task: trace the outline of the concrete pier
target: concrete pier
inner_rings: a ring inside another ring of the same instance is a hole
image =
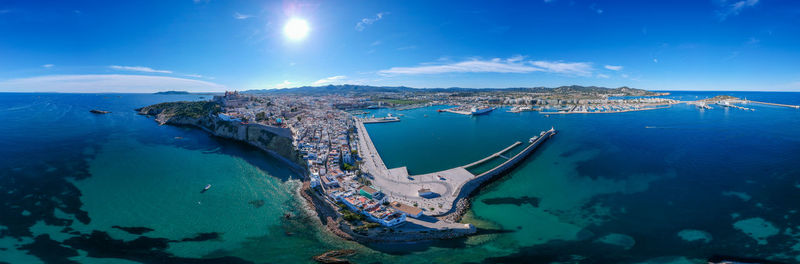
[[[793,108],[798,109],[800,109],[800,105],[794,105],[782,104],[763,102],[748,100],[746,100],[745,103],[753,103],[767,105],[776,106]]]
[[[465,197],[484,182],[506,171],[528,156],[532,151],[544,141],[556,133],[553,129],[541,133],[538,138],[519,153],[509,158],[499,165],[479,175],[472,174],[467,169],[502,155],[522,143],[516,142],[506,148],[483,159],[461,166],[436,172],[418,175],[410,175],[405,167],[390,169],[386,167],[376,149],[363,123],[356,119],[356,124],[359,140],[359,149],[362,159],[361,170],[371,175],[373,185],[381,190],[389,196],[390,200],[417,206],[422,209],[425,215],[436,216],[447,214],[453,211],[457,201]],[[418,193],[419,189],[428,189],[435,195],[420,197]]]

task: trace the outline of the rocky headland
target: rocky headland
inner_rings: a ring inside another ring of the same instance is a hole
[[[161,125],[192,126],[203,130],[215,136],[236,140],[252,145],[285,161],[301,174],[306,175],[305,164],[300,154],[292,144],[291,130],[285,128],[231,121],[226,121],[218,116],[222,109],[220,105],[212,101],[198,101],[192,102],[183,101],[179,102],[170,102],[157,104],[136,109],[139,114],[153,117]]]

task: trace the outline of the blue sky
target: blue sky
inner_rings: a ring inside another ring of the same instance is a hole
[[[175,1],[0,1],[0,91],[119,92],[148,92],[162,90],[212,91],[258,89],[334,84],[402,85],[414,87],[521,87],[569,85],[626,86],[654,90],[743,90],[800,91],[800,2],[788,0],[605,1],[554,0],[504,1],[257,1],[187,0]],[[305,20],[310,29],[305,39],[288,39],[283,27],[291,18]]]

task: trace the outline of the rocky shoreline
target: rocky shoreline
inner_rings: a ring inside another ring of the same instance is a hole
[[[256,147],[269,154],[283,161],[288,165],[296,172],[300,174],[305,178],[307,174],[305,163],[299,153],[294,147],[292,143],[291,133],[287,131],[283,131],[279,128],[269,127],[263,125],[253,124],[244,124],[236,122],[224,121],[220,119],[212,113],[192,114],[173,111],[173,104],[185,103],[189,104],[194,103],[212,104],[216,106],[216,104],[211,102],[178,102],[174,103],[165,103],[134,109],[141,115],[152,116],[159,125],[191,126],[205,131],[214,136],[240,141]]]

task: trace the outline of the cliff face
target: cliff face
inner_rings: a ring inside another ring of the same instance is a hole
[[[305,163],[298,151],[293,145],[291,133],[288,129],[266,126],[258,124],[243,124],[236,122],[224,121],[217,116],[220,110],[220,106],[213,102],[173,102],[154,105],[136,109],[139,114],[153,116],[159,124],[180,125],[194,126],[204,130],[216,136],[237,140],[250,144],[287,161],[301,172],[305,173]]]

